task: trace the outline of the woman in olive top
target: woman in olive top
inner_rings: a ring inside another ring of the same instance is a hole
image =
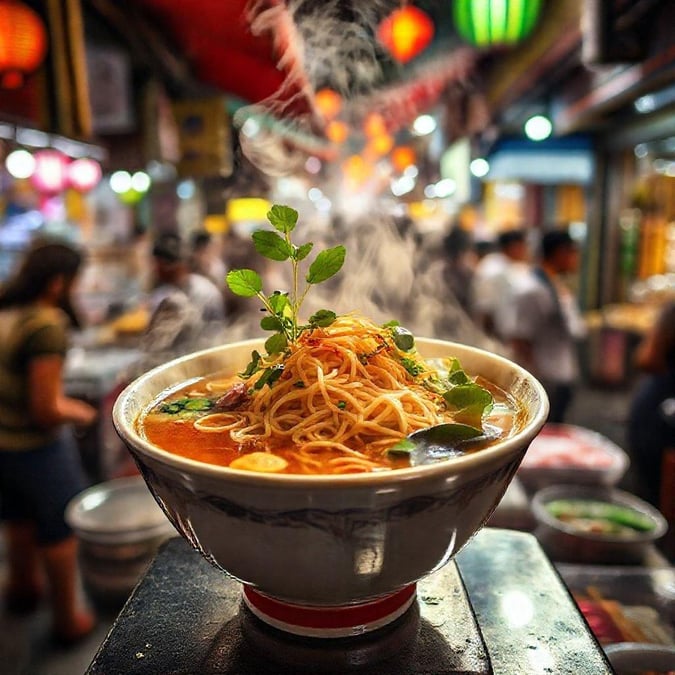
[[[66,396],[63,390],[63,366],[66,353],[68,323],[77,323],[71,302],[71,291],[82,261],[79,251],[63,243],[39,241],[29,249],[17,273],[0,292],[0,510],[6,538],[9,570],[4,600],[8,610],[27,610],[37,605],[43,593],[43,572],[46,576],[53,617],[54,635],[63,642],[72,642],[89,633],[94,626],[94,616],[80,601],[78,591],[77,541],[63,519],[67,502],[85,487],[78,450],[63,431],[66,424],[89,425],[95,420],[96,410],[86,403]]]

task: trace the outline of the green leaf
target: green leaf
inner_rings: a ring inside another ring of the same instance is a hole
[[[296,261],[300,261],[307,257],[311,251],[314,245],[311,241],[298,247],[294,247],[293,255],[292,256]]]
[[[285,334],[281,333],[276,333],[269,337],[265,343],[265,348],[270,355],[277,354],[283,352],[287,348],[288,344]]]
[[[266,316],[260,321],[260,326],[263,330],[281,332],[285,329],[280,319],[276,316]]]
[[[326,327],[331,325],[337,318],[335,312],[330,310],[322,309],[319,310],[309,318],[309,322],[311,327]]]
[[[414,442],[407,438],[403,438],[392,447],[388,448],[387,453],[397,455],[410,455],[417,447]]]
[[[261,362],[262,358],[259,352],[256,350],[251,353],[251,360],[244,371],[241,373],[239,373],[239,376],[246,379],[250,377],[261,369]]]
[[[255,391],[263,388],[266,384],[271,387],[279,378],[283,372],[284,368],[283,364],[277,364],[277,365],[267,368],[256,382],[254,386]]]
[[[474,427],[481,427],[483,415],[491,409],[493,404],[493,398],[489,391],[474,383],[457,385],[443,394],[443,397],[450,407],[456,410],[455,417],[459,422],[463,422]]]
[[[255,297],[262,289],[262,281],[258,273],[253,270],[247,269],[231,270],[226,276],[227,285],[234,294],[244,297]]]
[[[320,252],[310,267],[306,277],[306,281],[311,284],[318,284],[328,279],[337,273],[341,268],[344,262],[346,251],[345,246],[339,245],[334,247]]]
[[[275,229],[285,234],[291,232],[296,226],[298,218],[298,212],[290,207],[282,205],[273,205],[267,215],[269,221]]]
[[[407,329],[400,326],[393,326],[391,330],[394,342],[400,351],[409,351],[413,349],[415,345],[414,335]]]
[[[382,323],[382,328],[392,328],[400,325],[399,321],[395,320],[392,320],[383,324]]]
[[[466,424],[460,423],[445,423],[431,427],[426,431],[425,438],[426,443],[439,447],[452,448],[454,444],[476,438],[482,436],[483,432],[481,428]]]
[[[293,251],[290,245],[281,237],[275,232],[267,230],[260,230],[253,233],[252,237],[255,248],[258,253],[272,260],[279,261],[284,261],[291,257]]]
[[[284,309],[289,305],[288,293],[283,293],[279,291],[276,291],[267,298],[268,302],[273,310],[277,315],[281,315],[284,313]]]
[[[448,378],[448,382],[453,385],[461,385],[468,384],[472,382],[470,378],[466,374],[463,370],[455,370],[449,374]]]

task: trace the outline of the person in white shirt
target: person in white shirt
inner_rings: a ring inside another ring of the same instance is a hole
[[[213,282],[204,276],[190,272],[185,251],[180,236],[167,232],[155,240],[152,251],[157,285],[151,296],[150,303],[151,317],[141,345],[146,354],[155,356],[157,360],[170,358],[198,348],[210,346],[223,325],[225,317],[223,295]]]
[[[529,254],[525,230],[511,229],[501,233],[498,238],[498,249],[484,256],[476,266],[471,283],[471,312],[478,326],[490,336],[503,339],[508,327],[501,324],[509,321],[509,314],[504,312],[512,287],[524,273],[529,271]]]
[[[519,286],[512,295],[510,302],[512,317],[508,331],[508,337],[516,360],[540,380],[548,394],[551,407],[548,422],[562,423],[573,397],[574,387],[579,377],[577,341],[585,335],[585,326],[579,310],[576,298],[565,282],[564,275],[578,271],[579,259],[578,246],[566,230],[554,230],[544,234],[541,244],[541,264],[533,269],[527,281]]]

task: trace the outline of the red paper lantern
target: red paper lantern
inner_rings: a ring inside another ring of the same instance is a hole
[[[0,87],[9,89],[18,88],[23,85],[24,76],[32,72],[40,65],[46,53],[47,43],[47,37],[45,28],[38,14],[24,4],[14,0],[0,0]]]
[[[400,9],[396,10],[381,22],[378,31],[378,39],[397,61],[404,63],[410,60],[426,48],[434,37],[434,24],[427,14],[415,6],[407,5]]]

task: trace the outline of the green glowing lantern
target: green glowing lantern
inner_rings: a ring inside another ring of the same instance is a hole
[[[486,47],[502,45],[515,45],[529,35],[533,29],[539,16],[542,4],[541,0],[452,0],[454,22],[458,33],[469,42],[479,47]]]

